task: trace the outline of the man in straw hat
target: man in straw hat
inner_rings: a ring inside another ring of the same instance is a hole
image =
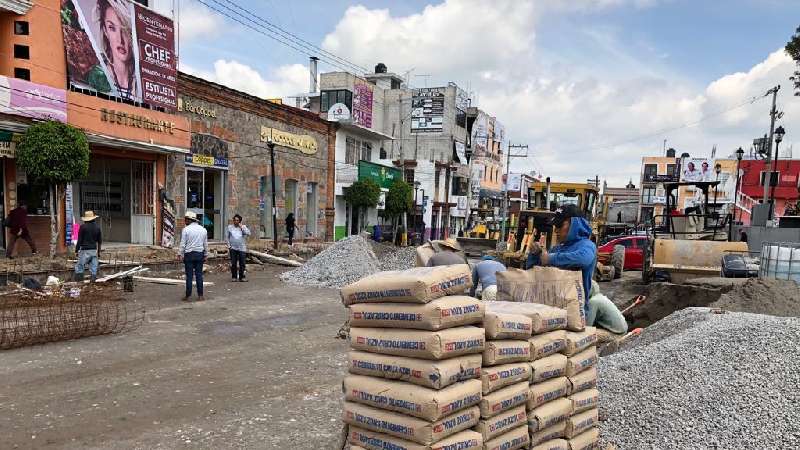
[[[78,260],[75,267],[75,279],[79,281],[83,279],[86,264],[88,263],[92,282],[96,281],[99,258],[102,242],[102,234],[100,226],[96,222],[97,217],[93,211],[87,210],[81,218],[84,223],[80,226],[76,245],[76,249],[78,256]]]
[[[208,253],[207,230],[198,223],[196,212],[188,211],[185,214],[185,226],[181,234],[181,241],[179,247],[179,258],[183,260],[185,268],[186,284],[186,291],[182,301],[190,301],[192,290],[192,279],[195,278],[198,297],[196,301],[203,301],[203,264],[205,261]]]

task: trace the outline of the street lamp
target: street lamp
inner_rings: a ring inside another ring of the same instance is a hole
[[[743,158],[744,150],[740,146],[735,152],[737,160],[736,173],[736,182],[735,193],[733,201],[733,215],[730,221],[729,230],[729,241],[733,241],[733,223],[736,218],[736,211],[738,208],[738,197],[740,182],[740,164]],[[741,221],[741,212],[739,215]]]
[[[773,169],[770,175],[770,183],[771,187],[770,196],[770,212],[769,217],[771,220],[774,216],[775,208],[774,201],[775,203],[775,190],[776,186],[779,182],[777,163],[779,158],[779,146],[783,139],[785,134],[785,130],[781,125],[774,131],[774,139],[776,144],[775,155],[773,162]],[[777,178],[773,184],[772,180],[773,174]]]
[[[413,229],[415,233],[417,231],[416,224],[417,226],[416,216],[417,218],[418,198],[418,190],[420,189],[421,183],[418,181],[414,181],[415,194],[414,199],[413,218],[412,225],[412,229]]]

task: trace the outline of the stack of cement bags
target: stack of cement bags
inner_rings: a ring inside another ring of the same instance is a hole
[[[468,450],[483,450],[482,434],[469,430],[479,422],[482,394],[481,376],[482,354],[485,347],[484,329],[479,327],[483,320],[484,310],[479,300],[461,295],[471,284],[471,272],[467,264],[378,273],[344,287],[341,291],[343,301],[349,308],[351,329],[350,334],[349,373],[342,384],[345,397],[343,419],[349,425],[348,440],[353,447],[371,450],[397,449],[422,450],[449,448]]]
[[[566,422],[564,436],[568,441],[570,450],[581,450],[594,448],[599,437],[598,420],[599,392],[596,388],[597,380],[597,374],[596,365],[598,360],[597,345],[598,338],[595,327],[586,327],[584,331],[580,332],[567,331],[565,336],[566,346],[563,353],[568,357],[566,373],[569,380],[571,393],[568,398],[571,404],[571,415]]]
[[[487,339],[486,348],[483,353],[483,366],[481,377],[483,399],[480,404],[481,419],[475,429],[482,434],[485,449],[497,449],[512,450],[529,447],[529,438],[525,405],[529,397],[530,363],[530,346],[527,340],[531,337],[532,319],[523,315],[493,311],[487,311],[483,321]],[[486,308],[492,308],[496,302],[484,302]]]

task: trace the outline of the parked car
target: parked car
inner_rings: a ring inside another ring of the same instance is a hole
[[[644,249],[647,244],[647,236],[626,236],[614,239],[610,241],[598,248],[598,252],[612,253],[615,246],[620,245],[625,246],[625,257],[624,270],[642,270],[643,264]]]

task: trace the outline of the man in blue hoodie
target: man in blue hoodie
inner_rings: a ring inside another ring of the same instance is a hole
[[[597,253],[595,244],[590,240],[591,234],[591,227],[584,217],[580,209],[575,205],[566,205],[557,209],[551,223],[555,229],[558,244],[548,251],[536,244],[527,258],[526,270],[536,265],[549,266],[570,270],[582,270],[583,286],[586,301],[585,305],[588,312],[588,301],[592,278],[595,270]]]

